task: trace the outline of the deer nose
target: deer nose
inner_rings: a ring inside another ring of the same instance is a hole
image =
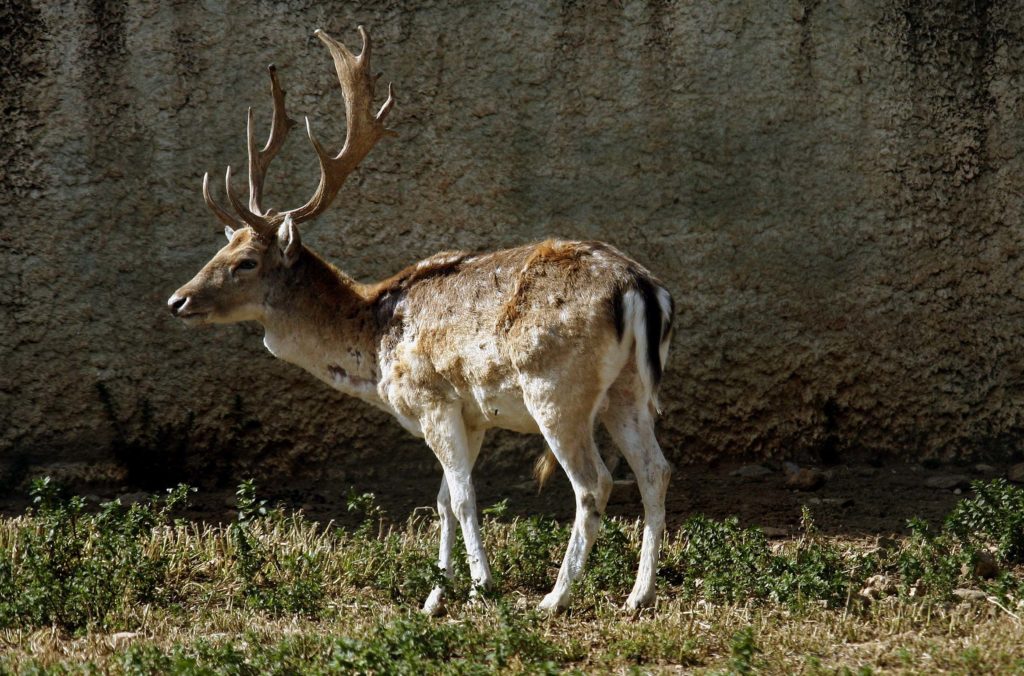
[[[187,296],[180,296],[175,293],[168,301],[168,306],[172,315],[177,316],[183,307],[185,306],[189,299]]]

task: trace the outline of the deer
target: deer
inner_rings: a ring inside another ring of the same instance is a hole
[[[273,65],[269,67],[273,108],[269,137],[261,149],[256,146],[252,107],[247,114],[249,202],[235,195],[230,165],[226,170],[224,191],[233,213],[212,198],[208,173],[203,176],[202,193],[206,205],[223,225],[228,243],[167,301],[171,314],[189,327],[255,321],[264,329],[264,345],[274,357],[298,366],[331,387],[385,411],[432,450],[444,473],[436,500],[440,529],[438,568],[451,579],[456,523],[461,530],[473,584],[471,601],[491,585],[492,577],[480,530],[472,473],[487,430],[495,428],[542,435],[547,446],[533,469],[541,485],[559,465],[571,482],[576,509],[568,544],[553,589],[538,603],[541,610],[557,612],[568,607],[572,583],[580,574],[596,538],[613,482],[593,436],[599,421],[635,474],[645,513],[637,578],[624,607],[635,610],[654,604],[656,574],[665,525],[665,499],[671,471],[655,436],[658,394],[672,334],[674,301],[666,287],[641,265],[607,243],[553,239],[493,252],[444,251],[407,267],[382,281],[367,284],[353,279],[302,243],[299,225],[319,217],[329,206],[350,174],[381,139],[398,135],[384,123],[396,100],[390,83],[385,103],[374,113],[375,86],[380,75],[370,74],[371,40],[364,27],[357,27],[363,44],[358,57],[321,29],[313,33],[330,51],[344,98],[347,138],[338,154],[330,154],[315,137],[307,117],[306,133],[320,164],[319,184],[307,203],[283,212],[267,208],[262,197],[266,171],[295,123],[286,112],[285,97]],[[422,607],[430,615],[444,611],[446,584],[434,587]]]

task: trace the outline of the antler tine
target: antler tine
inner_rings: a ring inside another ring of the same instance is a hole
[[[264,181],[267,168],[282,146],[289,132],[297,123],[287,115],[285,103],[285,94],[278,81],[276,67],[270,63],[268,70],[271,81],[271,92],[273,100],[273,109],[270,134],[262,150],[256,149],[252,108],[249,108],[247,116],[247,141],[249,164],[249,209],[254,213],[261,215],[267,214],[262,205]]]
[[[211,195],[209,187],[209,172],[205,172],[203,179],[203,186],[202,190],[204,200],[207,206],[222,223],[234,229],[245,227],[245,223],[239,220],[215,202]]]
[[[258,237],[266,237],[271,234],[279,223],[284,220],[283,215],[266,216],[254,213],[243,204],[232,188],[231,183],[232,169],[228,165],[225,175],[225,190],[229,201],[245,225],[249,225]]]
[[[372,111],[376,77],[370,73],[371,40],[364,26],[358,26],[364,47],[357,58],[343,45],[318,28],[314,33],[328,48],[332,56],[345,101],[346,117],[346,137],[343,149],[334,157],[329,157],[312,133],[311,126],[307,119],[307,134],[317,154],[321,171],[320,179],[313,197],[303,206],[288,212],[296,223],[310,220],[326,210],[349,175],[380,139],[386,136],[397,136],[396,132],[385,127],[384,120],[394,104],[393,88],[389,85],[388,99],[375,116]]]

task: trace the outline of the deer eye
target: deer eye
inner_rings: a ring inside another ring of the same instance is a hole
[[[247,259],[242,261],[236,266],[236,270],[250,270],[256,268],[258,264],[257,261],[251,259]]]

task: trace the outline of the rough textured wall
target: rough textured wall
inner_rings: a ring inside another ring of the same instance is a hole
[[[331,213],[305,232],[304,240],[361,279],[378,278],[441,248],[487,249],[555,235],[609,240],[654,269],[676,293],[679,330],[664,387],[662,439],[673,459],[728,454],[1016,452],[1021,446],[1024,174],[1024,14],[1015,0],[964,2],[678,2],[626,0],[618,3],[452,2],[39,2],[11,1],[3,7],[0,286],[0,472],[35,462],[118,461],[164,482],[183,472],[225,478],[234,470],[266,474],[359,463],[372,451],[396,458],[430,457],[384,416],[332,392],[264,352],[255,326],[189,332],[170,319],[164,300],[221,246],[220,228],[201,203],[201,173],[244,166],[244,112],[252,104],[264,129],[270,114],[264,65],[278,64],[293,116],[310,115],[322,140],[336,146],[343,133],[341,99],[326,50],[310,34],[319,26],[355,46],[358,22],[373,28],[376,66],[397,84],[398,106],[390,118],[403,135],[378,146],[346,187]],[[272,170],[268,201],[287,206],[306,199],[315,182],[315,161],[298,132]]]

